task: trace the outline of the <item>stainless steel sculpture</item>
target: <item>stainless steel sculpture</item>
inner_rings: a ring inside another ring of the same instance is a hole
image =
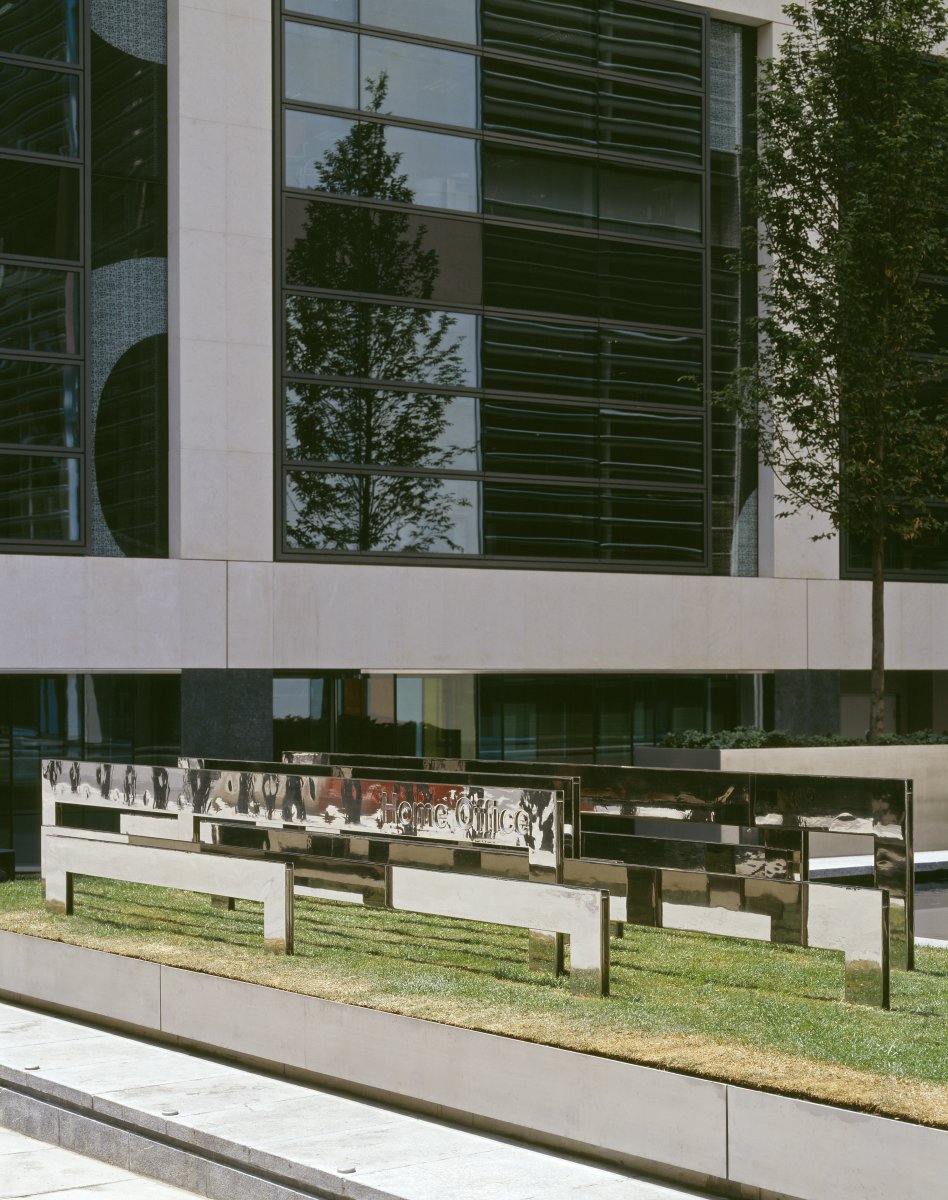
[[[562,795],[529,777],[519,786],[499,786],[469,773],[460,778],[449,772],[389,772],[387,776],[369,771],[337,771],[315,768],[299,773],[280,771],[271,764],[256,772],[247,764],[208,765],[202,760],[188,760],[180,767],[145,767],[122,763],[71,763],[65,776],[59,760],[44,760],[44,799],[61,804],[81,804],[154,813],[187,814],[271,827],[298,826],[312,831],[471,844],[525,851],[532,866],[557,873],[562,859]]]
[[[874,857],[874,886],[890,894],[890,956],[892,965],[906,969],[914,967],[914,885],[911,784],[904,780],[836,778],[578,764],[396,758],[353,754],[304,752],[283,755],[294,764],[406,766],[491,770],[502,780],[510,771],[577,775],[579,785],[566,793],[566,861],[599,861],[766,879],[809,881],[809,837],[811,833],[864,834]],[[585,869],[585,882],[595,882]]]
[[[370,771],[311,770],[298,774],[231,763],[226,770],[195,761],[178,767],[72,762],[65,773],[58,759],[43,763],[44,863],[50,907],[71,912],[72,874],[81,873],[181,888],[220,897],[265,900],[266,939],[275,944],[272,887],[273,870],[289,871],[290,884],[359,894],[366,903],[392,904],[392,881],[413,870],[433,895],[445,896],[440,884],[449,879],[457,903],[472,892],[483,906],[468,905],[473,919],[505,918],[501,923],[529,927],[516,908],[539,917],[530,939],[530,966],[562,971],[564,932],[578,937],[570,983],[574,990],[608,993],[608,950],[600,951],[608,929],[608,898],[601,890],[558,886],[562,863],[562,794],[527,777],[525,786],[495,787],[475,776],[426,771],[380,779]],[[67,829],[70,807],[111,809],[116,815],[117,833],[93,834]],[[589,923],[590,904],[597,913],[595,931]],[[421,911],[435,911],[430,896]]]
[[[601,909],[619,931],[625,923],[690,929],[842,950],[846,956],[846,998],[887,1005],[889,891],[811,884],[806,880],[807,830],[872,829],[890,848],[888,878],[897,884],[911,876],[910,811],[904,783],[870,793],[838,781],[851,811],[845,820],[829,800],[835,781],[763,776],[723,777],[717,772],[682,772],[504,763],[497,777],[462,763],[438,763],[345,756],[359,761],[279,764],[184,760],[178,768],[104,764],[44,762],[44,823],[51,824],[73,804],[112,808],[128,844],[167,848],[196,840],[204,858],[292,862],[296,883],[317,893],[355,896],[368,904],[392,904],[392,871],[415,870],[428,878],[431,904],[448,895],[478,890],[471,880],[565,887],[606,898]],[[509,924],[531,924],[530,961],[534,967],[562,971],[564,930],[551,919],[533,924],[495,902]],[[564,857],[563,795],[577,820],[572,848],[592,845],[614,857]],[[518,889],[485,887],[484,895],[533,895]],[[800,783],[808,784],[799,813],[792,808]],[[218,882],[204,890],[223,896],[232,894]],[[584,780],[601,770],[594,795]],[[586,970],[589,953],[570,956]]]
[[[570,939],[570,987],[575,993],[607,995],[609,974],[609,897],[606,891],[552,884],[538,885],[533,883],[480,876],[460,876],[406,867],[389,867],[387,874],[388,906],[395,909],[474,920],[503,925],[547,929],[568,935]]]
[[[845,953],[845,996],[848,1001],[889,1008],[889,947],[888,930],[889,900],[887,891],[813,884],[808,886],[807,937],[810,946],[839,950]]]
[[[420,833],[433,842],[451,841],[499,850],[526,851],[527,878],[536,882],[560,882],[564,849],[563,820],[564,794],[577,795],[577,779],[533,772],[523,777],[508,773],[501,788],[493,774],[414,767],[388,767],[382,772],[373,767],[313,764],[298,768],[300,775],[287,775],[277,763],[235,763],[226,760],[180,759],[179,764],[190,771],[212,772],[229,778],[237,765],[251,801],[256,780],[286,779],[293,794],[314,789],[342,797],[344,813],[347,796],[353,812],[377,791],[380,809],[362,820],[336,824],[332,805],[323,816],[324,823],[346,835],[367,830],[389,840],[418,842]],[[530,937],[530,966],[537,971],[563,972],[564,950],[562,934],[533,930]],[[455,855],[455,868],[504,875],[517,871],[513,864],[494,856],[476,861],[469,855]],[[348,853],[360,857],[382,854],[380,845],[350,840]],[[440,811],[435,803],[440,795],[448,797],[447,812]]]
[[[70,916],[73,910],[73,874],[82,874],[135,883],[150,884],[212,895],[222,894],[264,904],[264,946],[269,951],[287,954],[293,953],[293,865],[259,860],[251,863],[221,855],[205,855],[173,849],[129,843],[126,836],[67,830],[45,829],[43,835],[43,858],[47,907]]]

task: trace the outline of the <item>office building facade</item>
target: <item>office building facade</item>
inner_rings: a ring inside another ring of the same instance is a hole
[[[773,0],[693,4],[566,0],[12,0],[0,19],[0,439],[0,844],[14,843],[23,866],[35,861],[39,756],[269,755],[284,748],[371,748],[391,752],[624,762],[668,730],[759,723],[816,732],[864,727],[870,603],[858,547],[811,539],[819,519],[776,520],[775,485],[732,418],[708,399],[753,347],[738,332],[756,309],[756,276],[734,269],[745,225],[737,171],[753,112],[757,55],[770,54],[786,26]],[[894,561],[888,598],[891,723],[899,728],[948,725],[947,544],[937,539]]]

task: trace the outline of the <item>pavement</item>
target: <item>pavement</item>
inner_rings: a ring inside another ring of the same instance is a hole
[[[0,1127],[0,1196],[5,1200],[141,1200],[193,1200],[193,1194],[44,1142],[5,1128]]]
[[[229,1200],[305,1200],[314,1196],[348,1200],[626,1200],[680,1200],[711,1195],[666,1184],[305,1084],[11,1004],[0,1002],[0,1125],[16,1131],[1,1133],[0,1197],[49,1195],[64,1200],[103,1195],[128,1200],[162,1200],[189,1194]],[[21,1148],[17,1135],[37,1136],[55,1145],[40,1150]],[[161,1191],[144,1175],[175,1186]],[[70,1167],[78,1152],[84,1165]]]

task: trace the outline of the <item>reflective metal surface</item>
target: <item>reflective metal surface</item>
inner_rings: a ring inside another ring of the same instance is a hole
[[[538,787],[492,787],[451,777],[449,773],[419,772],[414,779],[378,778],[367,772],[309,771],[305,774],[210,768],[195,759],[188,767],[151,767],[120,763],[69,763],[66,776],[58,759],[44,762],[43,783],[44,799],[58,803],[158,812],[188,811],[198,816],[265,826],[297,825],[309,829],[436,841],[471,843],[523,850],[538,869],[556,872],[561,855],[561,797],[554,791]]]
[[[641,797],[664,775],[716,776],[713,772],[667,772],[605,767],[604,780],[627,776],[621,801],[581,799],[580,817],[601,815],[605,825],[586,838],[604,857],[563,859],[563,791],[577,797],[577,778],[551,774],[549,765],[506,763],[499,776],[465,769],[471,763],[369,759],[362,763],[294,763],[292,772],[271,763],[183,760],[179,767],[74,762],[46,761],[43,765],[43,822],[68,823],[70,806],[115,809],[124,842],[167,850],[208,851],[217,861],[271,863],[275,857],[293,865],[299,885],[333,896],[350,896],[372,906],[392,903],[392,872],[413,871],[430,887],[429,904],[442,895],[479,895],[487,906],[479,912],[504,911],[504,922],[530,927],[530,965],[559,974],[563,971],[565,925],[528,916],[562,888],[602,897],[601,937],[626,922],[842,949],[847,957],[847,998],[864,1003],[887,1004],[889,957],[889,891],[807,884],[807,824],[790,825],[793,787],[782,785],[780,819],[763,826],[720,820],[754,792],[760,777],[748,776],[746,789],[701,779],[694,786]],[[905,807],[898,826],[884,819],[885,839],[876,842],[875,879],[912,892],[909,795],[902,784]],[[605,959],[585,942],[570,954],[575,987],[584,971],[591,990],[602,989]],[[911,906],[899,897],[893,911],[897,960],[910,961]],[[636,819],[663,828],[657,811],[667,811],[668,838],[634,833]],[[807,791],[801,822],[816,819],[813,795],[826,795],[826,779]],[[68,881],[59,875],[50,892],[50,902],[69,910]],[[722,841],[695,838],[695,829],[718,824]],[[522,895],[526,906],[515,915],[498,897]],[[647,817],[625,818],[623,806],[650,810]],[[553,890],[545,900],[531,890],[537,882]],[[202,890],[234,896],[218,883]],[[580,778],[597,768],[579,768]]]
[[[68,915],[73,911],[72,876],[76,874],[175,888],[216,896],[235,897],[264,903],[264,948],[279,953],[293,953],[293,865],[269,861],[243,862],[223,855],[189,852],[182,845],[173,849],[130,844],[124,837],[92,832],[63,831],[46,829],[43,835],[43,858],[46,881],[46,904],[49,909]]]
[[[535,787],[499,789],[459,782],[441,783],[445,773],[427,772],[423,782],[354,778],[352,772],[292,775],[274,771],[222,770],[193,762],[177,768],[73,761],[65,774],[58,760],[43,763],[44,858],[49,906],[64,913],[72,912],[72,875],[78,873],[204,892],[227,903],[235,897],[264,901],[265,942],[270,949],[292,951],[293,876],[304,888],[361,898],[364,903],[407,908],[417,899],[418,910],[531,928],[530,961],[536,968],[563,971],[563,934],[571,936],[571,987],[580,992],[608,993],[608,896],[599,890],[558,886],[562,802],[559,793]],[[71,807],[114,809],[119,834],[55,828],[61,819],[69,820]],[[338,797],[343,809],[332,812],[326,801]],[[277,808],[290,819],[284,824],[273,819]],[[431,829],[439,839],[420,837]],[[273,880],[284,881],[282,893]]]
[[[510,761],[403,758],[339,753],[286,753],[283,758],[294,763],[440,767],[445,769],[490,771],[499,776],[552,772],[577,777],[576,787],[566,793],[567,856],[646,867],[732,874],[745,879],[803,881],[809,879],[809,837],[812,832],[871,835],[875,845],[875,887],[885,889],[899,902],[893,911],[890,955],[894,966],[910,969],[914,966],[914,902],[911,783],[901,780],[723,773],[718,771]],[[784,940],[794,940],[802,926],[799,914],[774,926]],[[654,905],[637,906],[653,925],[661,922],[661,914]]]
[[[487,922],[503,925],[544,929],[567,934],[570,939],[570,986],[574,992],[607,995],[609,958],[608,939],[608,894],[596,889],[496,879],[480,876],[450,876],[439,872],[403,867],[388,867],[387,900],[390,908]]]
[[[846,987],[845,994],[847,1001],[889,1008],[889,942],[888,933],[889,897],[885,890],[851,888],[810,883],[808,890],[807,938],[810,946],[840,950],[845,953]]]

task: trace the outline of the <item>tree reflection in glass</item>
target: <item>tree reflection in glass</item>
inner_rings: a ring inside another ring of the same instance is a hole
[[[287,391],[287,424],[294,457],[298,461],[437,470],[449,468],[471,448],[451,444],[451,389],[466,382],[462,338],[451,334],[457,319],[447,313],[403,306],[356,303],[314,303],[307,297],[289,297],[286,356],[294,372],[366,381],[425,382],[439,391],[342,385],[292,386]],[[347,550],[420,552],[463,549],[451,537],[457,507],[471,505],[436,477],[362,473],[325,475],[314,471],[298,471],[286,530],[293,542]],[[399,210],[377,211],[350,204],[334,204],[314,199],[307,204],[304,227],[287,254],[288,285],[332,286],[423,300],[431,299],[440,268],[437,250],[424,248],[427,229]],[[360,121],[315,163],[316,186],[321,192],[409,203],[415,198],[400,167],[401,154],[388,151],[382,123]],[[372,112],[380,112],[386,95],[386,76],[367,81]]]

